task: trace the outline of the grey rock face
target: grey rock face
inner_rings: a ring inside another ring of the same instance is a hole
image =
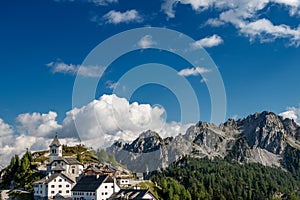
[[[143,133],[135,140],[131,143],[125,143],[118,142],[107,149],[108,153],[114,154],[117,161],[125,165],[130,169],[137,172],[147,172],[166,168],[169,164],[175,161],[184,155],[188,155],[196,157],[203,157],[207,156],[211,158],[217,157],[240,162],[258,162],[264,165],[273,166],[271,165],[280,166],[280,162],[287,143],[295,147],[300,147],[300,126],[292,120],[283,118],[271,112],[266,111],[261,113],[256,113],[243,119],[237,120],[230,119],[226,122],[217,126],[213,124],[204,122],[200,122],[188,128],[185,134],[163,139],[156,133],[152,131],[147,131]]]

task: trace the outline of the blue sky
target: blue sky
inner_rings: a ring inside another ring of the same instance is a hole
[[[28,0],[0,1],[0,22],[1,26],[0,49],[0,89],[1,93],[0,104],[0,117],[3,121],[13,133],[22,135],[21,127],[31,131],[29,126],[40,125],[46,121],[51,128],[61,128],[68,117],[67,112],[72,111],[72,93],[77,70],[91,51],[101,42],[114,35],[130,29],[144,27],[162,27],[178,31],[192,38],[206,50],[215,63],[223,79],[227,98],[227,109],[226,118],[240,118],[252,113],[267,110],[273,111],[279,114],[286,111],[288,116],[298,119],[300,98],[299,84],[300,67],[299,63],[300,47],[300,2],[293,0],[258,0],[240,1],[206,0],[202,1],[184,0],[166,0],[160,1],[134,0]],[[159,60],[161,64],[166,64],[179,71],[186,68],[197,70],[194,66],[190,66],[184,61],[171,54],[151,49],[129,53],[114,61],[104,73],[99,83],[95,97],[97,99],[104,94],[112,94],[112,88],[121,76],[135,66]],[[167,122],[180,121],[180,110],[178,101],[170,89],[153,84],[141,87],[128,99],[130,103],[136,101],[141,104],[160,105],[164,107],[167,113]],[[211,116],[211,104],[208,90],[200,72],[184,76],[195,89],[199,102],[202,121],[209,121]],[[25,115],[37,121],[31,122],[21,120]],[[43,116],[52,120],[41,120]]]

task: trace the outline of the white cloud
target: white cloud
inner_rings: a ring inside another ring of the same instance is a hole
[[[13,130],[12,126],[11,126],[3,121],[4,120],[0,118],[0,137],[8,136],[9,135],[13,134],[14,131]]]
[[[135,22],[142,22],[143,20],[139,13],[136,10],[132,9],[133,10],[128,10],[124,12],[123,13],[118,11],[112,10],[107,13],[103,16],[103,19],[107,22],[105,23],[114,24],[124,23]]]
[[[115,140],[131,141],[137,138],[140,133],[150,129],[159,133],[163,138],[176,135],[180,133],[184,133],[191,124],[183,124],[176,122],[166,122],[164,118],[165,110],[162,108],[145,104],[140,104],[136,102],[130,103],[124,98],[117,97],[116,95],[103,95],[103,96],[80,108],[75,108],[67,112],[66,116],[60,125],[56,120],[57,114],[51,111],[43,114],[39,113],[27,113],[21,114],[17,117],[16,134],[13,130],[13,127],[0,120],[0,154],[0,159],[7,161],[4,164],[8,163],[11,157],[15,154],[23,154],[27,148],[34,151],[47,149],[57,130],[61,143],[70,145],[78,143],[77,132],[79,132],[82,143],[95,148],[104,148],[111,145]]]
[[[135,139],[138,135],[140,133],[149,129],[160,132],[163,129],[165,122],[162,117],[165,111],[163,109],[156,107],[152,107],[148,104],[139,104],[135,102],[131,104],[124,98],[120,98],[115,95],[103,95],[99,100],[95,100],[83,107],[78,109],[76,108],[68,112],[63,124],[64,128],[68,127],[69,130],[73,131],[74,127],[74,119],[77,123],[77,128],[83,141],[95,143],[101,146],[106,146],[116,140],[123,139],[121,140],[129,141]],[[103,140],[102,138],[108,138],[107,140]]]
[[[210,72],[212,70],[206,69],[208,68],[199,67],[195,67],[193,68],[187,68],[183,69],[177,73],[179,74],[177,75],[184,76],[195,76],[202,75],[202,74]]]
[[[300,42],[300,26],[296,29],[292,29],[288,26],[283,24],[279,25],[275,25],[267,19],[262,19],[240,26],[241,32],[245,34],[250,36],[252,39],[256,37],[262,38],[261,39],[261,41],[265,41],[266,37],[263,34],[269,35],[268,39],[272,41],[272,39],[281,38],[289,38],[291,39],[291,43],[296,46],[299,46]]]
[[[287,118],[292,119],[300,125],[300,108],[293,107],[289,107],[288,109],[287,107],[287,110],[279,114],[281,116],[284,118]]]
[[[207,48],[217,46],[223,43],[223,39],[219,36],[215,34],[209,37],[204,38],[194,42],[194,43],[191,44],[191,45],[193,49],[198,49],[204,47],[202,48],[209,47]]]
[[[34,113],[30,114],[28,113],[19,115],[16,120],[19,124],[16,129],[16,132],[13,131],[13,127],[7,124],[0,118],[0,159],[1,161],[0,168],[8,164],[12,156],[16,154],[20,155],[24,153],[28,147],[32,151],[43,150],[48,148],[48,146],[52,140],[54,135],[53,131],[58,130],[61,126],[55,121],[56,113],[50,111],[48,114],[44,114]],[[74,144],[79,142],[75,139],[69,138],[65,138],[60,141],[64,144]]]
[[[49,111],[49,113],[43,114],[38,113],[34,112],[35,113],[30,113],[20,114],[16,119],[16,120],[19,125],[17,126],[18,132],[19,134],[33,136],[44,137],[48,137],[52,135],[62,127],[58,124],[56,120],[57,114],[56,112]]]
[[[106,84],[106,88],[113,90],[116,89],[117,85],[118,87],[118,82],[114,82],[109,80],[110,81],[106,81],[105,86]]]
[[[273,4],[281,5],[289,11],[291,17],[300,17],[300,0],[251,0],[247,1],[233,0],[166,0],[162,5],[162,10],[166,13],[168,17],[175,17],[175,8],[178,3],[189,5],[196,11],[199,12],[209,9],[215,9],[222,14],[217,18],[209,19],[204,25],[219,26],[228,23],[233,25],[244,35],[250,37],[250,41],[257,38],[262,42],[269,42],[275,39],[281,38],[289,40],[289,45],[298,46],[300,45],[300,26],[297,28],[293,28],[286,24],[276,24],[268,19],[263,18],[259,18],[258,12]]]
[[[219,27],[225,24],[226,23],[217,18],[210,18],[212,19],[208,19],[204,25],[208,25],[214,27]]]
[[[35,151],[48,149],[49,144],[50,144],[53,139],[53,137],[51,138],[32,136],[21,134],[23,135],[14,135],[3,137],[0,138],[0,160],[2,161],[0,165],[2,167],[6,166],[10,161],[11,157],[17,154],[17,155],[21,155],[25,152],[27,148],[32,151],[34,152]],[[60,142],[63,144],[74,145],[79,143],[78,140],[71,138],[60,138]]]
[[[77,75],[85,77],[100,77],[103,73],[105,68],[104,67],[96,66],[86,66],[80,65],[66,64],[62,62],[51,62],[46,65],[51,68],[53,73],[60,73],[73,75]]]
[[[153,45],[158,44],[153,40],[151,35],[146,35],[140,39],[138,43],[138,46],[143,49],[152,47]]]

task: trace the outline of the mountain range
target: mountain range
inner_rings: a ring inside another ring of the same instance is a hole
[[[137,172],[149,172],[164,169],[177,160],[185,156],[197,157],[200,158],[207,157],[211,159],[218,158],[225,159],[229,161],[236,161],[242,163],[260,163],[266,166],[273,166],[286,168],[290,165],[288,156],[287,152],[299,151],[300,147],[300,127],[294,120],[282,117],[272,112],[265,111],[260,113],[256,113],[239,120],[230,119],[218,126],[214,124],[201,121],[194,125],[188,128],[185,134],[180,134],[175,137],[161,138],[158,133],[149,130],[140,134],[132,143],[116,142],[111,146],[107,148],[107,152],[114,155],[117,162],[127,166],[128,169]]]

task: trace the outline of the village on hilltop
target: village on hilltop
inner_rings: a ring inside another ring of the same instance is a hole
[[[95,163],[83,164],[73,157],[63,156],[62,146],[57,135],[56,135],[49,147],[50,149],[49,162],[45,163],[39,168],[39,172],[45,174],[45,177],[33,183],[34,187],[34,200],[62,199],[77,200],[108,200],[131,199],[142,199],[155,200],[158,198],[148,189],[141,189],[137,185],[140,183],[144,182],[143,173],[138,173],[134,174],[125,168],[113,166],[109,164],[103,164]]]

